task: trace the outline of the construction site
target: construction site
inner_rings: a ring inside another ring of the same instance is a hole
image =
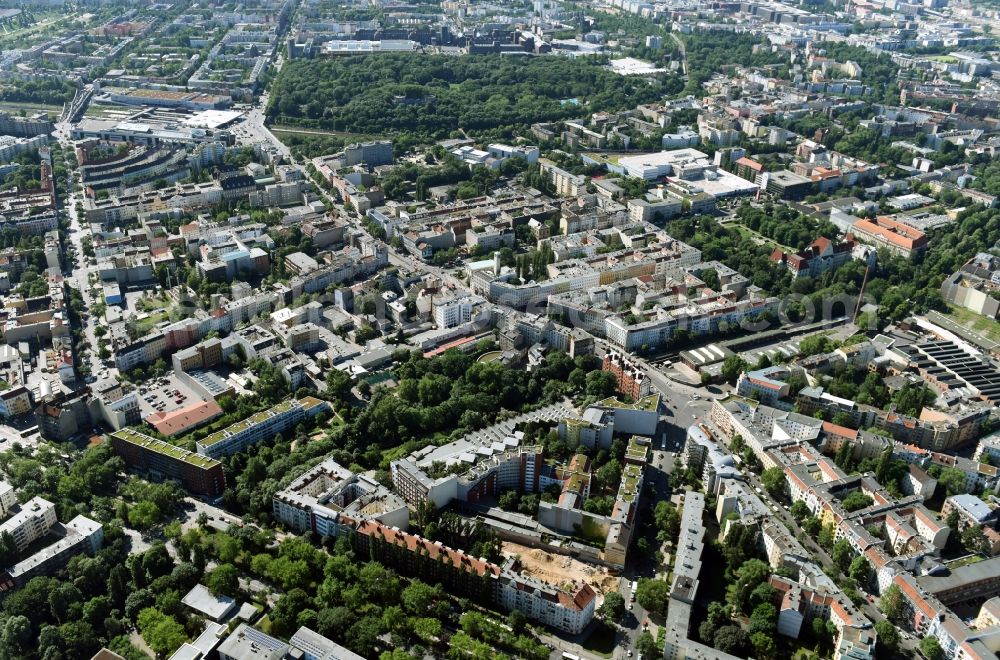
[[[562,587],[574,583],[586,582],[592,586],[602,601],[605,594],[618,589],[619,579],[606,568],[586,563],[568,556],[557,554],[511,542],[505,540],[502,544],[502,553],[508,557],[516,556],[519,560],[519,570],[528,575],[549,584]]]

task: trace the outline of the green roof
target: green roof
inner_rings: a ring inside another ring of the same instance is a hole
[[[633,436],[630,440],[626,450],[626,455],[633,458],[645,460],[647,456],[648,452],[647,446],[639,443],[636,437]]]
[[[632,502],[637,499],[639,482],[642,476],[642,469],[635,465],[629,464],[624,469],[622,475],[622,480],[619,491],[618,498],[621,501]]]
[[[633,403],[625,403],[613,396],[597,402],[597,405],[611,408],[641,410],[653,412],[658,409],[660,398],[658,394],[652,394],[641,398]]]
[[[195,466],[204,469],[208,469],[220,464],[217,460],[195,453],[147,435],[130,428],[124,428],[113,433],[112,436],[129,443]]]
[[[296,405],[300,405],[305,412],[309,412],[318,405],[324,405],[325,401],[312,397],[304,397],[298,400],[293,399],[281,403],[266,410],[257,413],[243,420],[210,435],[197,443],[202,447],[208,447],[241,433],[272,418],[292,411]]]

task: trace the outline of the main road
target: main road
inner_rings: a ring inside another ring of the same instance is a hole
[[[88,257],[84,254],[83,239],[88,236],[92,239],[89,223],[85,223],[77,211],[77,205],[83,201],[83,196],[77,191],[77,171],[67,167],[67,176],[65,182],[57,182],[57,187],[65,186],[66,194],[62,195],[63,211],[68,221],[68,235],[65,240],[74,248],[75,256],[73,262],[67,264],[68,270],[64,274],[69,285],[80,292],[87,318],[81,318],[90,370],[95,377],[105,368],[107,376],[113,378],[116,373],[114,369],[104,367],[97,353],[98,341],[95,331],[99,321],[91,312],[96,302],[90,279],[92,273],[97,274],[97,269],[90,266]],[[61,120],[56,124],[55,135],[64,153],[72,153],[75,148],[70,136],[73,125],[68,121]]]

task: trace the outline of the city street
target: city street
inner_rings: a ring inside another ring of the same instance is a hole
[[[793,516],[778,505],[774,516],[788,528],[822,565],[825,571],[834,574],[839,574],[839,569],[835,565],[829,553],[801,528]],[[886,619],[876,605],[865,601],[860,607],[864,614],[874,623]],[[763,494],[760,498],[767,503],[773,502],[756,474],[746,469],[745,474],[750,484],[755,488],[759,488]],[[917,646],[916,640],[912,637],[900,635],[900,647],[912,652]]]

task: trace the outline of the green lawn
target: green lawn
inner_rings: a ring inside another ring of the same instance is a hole
[[[947,564],[948,568],[952,570],[961,567],[981,562],[984,558],[980,555],[971,555]]]
[[[732,229],[738,232],[744,239],[772,247],[777,247],[786,252],[793,253],[797,251],[787,246],[784,246],[769,238],[737,222],[731,222],[724,225],[727,229]]]
[[[138,307],[143,311],[150,312],[156,310],[160,310],[168,308],[171,304],[172,301],[166,297],[143,297],[138,302]]]
[[[170,314],[166,311],[160,311],[151,314],[146,318],[136,322],[135,326],[140,336],[144,335],[158,324],[168,319]]]
[[[620,158],[629,155],[628,153],[613,153],[591,152],[585,152],[585,155],[594,160],[603,163],[617,166]]]
[[[988,318],[966,309],[949,305],[950,310],[947,316],[951,317],[954,321],[969,330],[977,333],[993,341],[1000,342],[1000,324],[997,320]]]
[[[57,117],[63,111],[61,106],[30,102],[0,102],[0,111],[7,112],[15,114],[22,110],[29,114],[33,114],[39,112],[46,112]]]

